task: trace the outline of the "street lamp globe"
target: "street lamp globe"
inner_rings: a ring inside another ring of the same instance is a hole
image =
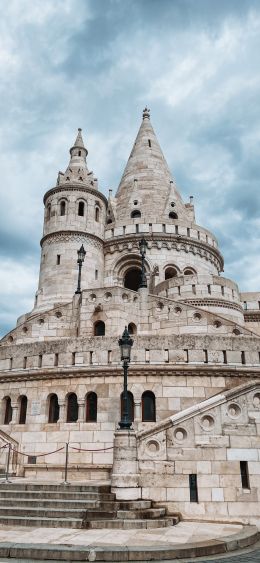
[[[118,342],[121,352],[121,360],[123,361],[130,362],[131,354],[131,348],[133,344],[133,340],[130,337],[130,336],[126,326],[125,328],[122,337],[123,338],[120,338]]]
[[[78,256],[78,263],[83,262],[84,262],[85,257],[86,253],[85,249],[84,248],[83,243],[80,248],[77,252]]]

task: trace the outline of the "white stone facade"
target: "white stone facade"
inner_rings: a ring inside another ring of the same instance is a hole
[[[252,514],[259,514],[259,502],[256,490],[260,463],[258,455],[258,382],[260,370],[260,293],[241,293],[235,282],[221,276],[224,263],[214,234],[196,224],[193,202],[184,203],[172,178],[152,127],[148,110],[144,110],[142,123],[115,197],[106,198],[98,189],[97,181],[86,165],[87,153],[80,130],[70,152],[71,158],[66,173],[59,173],[56,186],[44,195],[45,209],[40,274],[34,309],[18,319],[17,326],[0,342],[0,434],[1,444],[12,443],[20,453],[13,456],[13,467],[19,474],[48,478],[51,474],[61,479],[64,463],[64,444],[69,441],[70,478],[110,478],[114,460],[112,484],[118,483],[118,496],[143,497],[166,503],[170,510],[177,510],[188,516],[227,517],[242,514],[246,496],[254,504]],[[134,341],[129,376],[134,434],[125,437],[135,471],[135,479],[130,482],[126,461],[119,450],[124,438],[114,434],[121,416],[122,371],[118,343],[125,326],[129,327]],[[143,236],[147,242],[145,268],[148,288],[138,289],[141,263],[139,243]],[[82,243],[87,253],[82,267],[81,294],[75,294],[78,272],[77,253]],[[248,493],[241,489],[240,461],[246,463],[251,487]],[[200,423],[201,409],[213,411],[214,424],[207,428]],[[241,410],[241,418],[224,414],[234,396]],[[189,475],[197,475],[198,502],[191,501]],[[76,394],[76,411],[70,411],[70,394]],[[183,427],[185,439],[179,440],[173,428]],[[6,452],[0,449],[0,465],[5,466]],[[122,469],[121,480],[115,477]]]

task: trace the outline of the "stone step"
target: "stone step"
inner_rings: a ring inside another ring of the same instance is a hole
[[[11,519],[14,516],[28,517],[57,518],[64,518],[99,519],[110,519],[116,517],[116,511],[112,510],[108,511],[100,510],[99,508],[90,510],[88,511],[84,508],[75,509],[63,508],[59,509],[50,507],[51,508],[41,507],[21,507],[20,505],[15,507],[7,507],[0,506],[0,518],[3,516],[10,516]]]
[[[112,520],[93,520],[84,522],[83,527],[87,529],[103,529],[101,528],[110,529],[140,529],[163,528],[171,526],[175,524],[174,520],[171,516],[166,518],[156,519],[138,519],[132,520],[128,519],[122,520],[118,519]]]
[[[166,508],[149,508],[151,509],[131,510],[118,510],[117,513],[117,518],[122,519],[157,519],[165,516],[166,512]]]
[[[102,494],[105,493],[110,493],[110,485],[66,485],[62,483],[19,483],[16,482],[12,484],[14,488],[19,491],[47,491],[54,492],[52,491],[64,492],[68,491],[73,492],[94,492]],[[0,491],[4,490],[8,487],[10,490],[10,484],[0,483]]]
[[[148,509],[152,507],[152,502],[149,500],[137,500],[135,501],[117,501],[116,504],[119,505],[119,509],[122,510],[131,510]]]
[[[111,493],[85,492],[78,492],[69,490],[61,491],[53,491],[47,490],[43,492],[36,490],[24,490],[11,489],[7,488],[3,489],[0,488],[0,499],[7,497],[18,498],[16,499],[27,498],[33,498],[31,497],[39,498],[64,499],[85,500],[97,500],[101,499],[103,500],[112,501],[115,497],[115,495]]]
[[[57,527],[66,528],[82,528],[82,519],[74,518],[48,518],[42,517],[14,516],[13,517],[0,515],[0,524],[5,525],[11,526],[34,527],[38,527],[59,528]]]
[[[15,507],[17,506],[26,508],[27,507],[33,508],[35,507],[61,509],[77,509],[88,510],[98,508],[104,510],[115,509],[113,507],[120,508],[118,503],[114,503],[114,501],[102,501],[98,499],[97,500],[79,499],[81,500],[68,499],[64,500],[58,499],[30,498],[21,498],[19,499],[10,497],[0,498],[0,507]]]

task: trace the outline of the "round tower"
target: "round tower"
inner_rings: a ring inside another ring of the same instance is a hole
[[[71,301],[77,286],[77,251],[83,243],[86,252],[85,260],[82,269],[81,288],[85,289],[92,287],[98,287],[103,284],[104,270],[104,255],[103,251],[104,235],[107,201],[104,195],[98,191],[97,181],[92,172],[88,171],[86,160],[88,152],[84,145],[80,128],[76,140],[70,151],[70,161],[65,173],[59,172],[57,182],[55,187],[47,191],[44,197],[44,204],[45,205],[43,235],[41,242],[41,260],[38,290],[36,294],[35,308],[39,309],[51,307],[57,303]]]

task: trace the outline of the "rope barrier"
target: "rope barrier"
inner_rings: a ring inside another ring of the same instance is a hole
[[[90,452],[94,452],[110,450],[114,448],[114,446],[109,447],[105,448],[95,449],[90,449],[76,448],[72,446],[69,446],[70,448],[79,452],[81,451]]]
[[[9,445],[7,443],[5,444],[4,445],[0,447],[0,450],[5,448]]]
[[[38,457],[50,455],[54,453],[58,452],[64,449],[64,446],[60,448],[50,452],[44,453],[36,453],[38,452],[33,453],[19,452],[21,451],[14,449],[16,448],[12,448],[13,451],[21,455],[26,456],[33,456]]]

